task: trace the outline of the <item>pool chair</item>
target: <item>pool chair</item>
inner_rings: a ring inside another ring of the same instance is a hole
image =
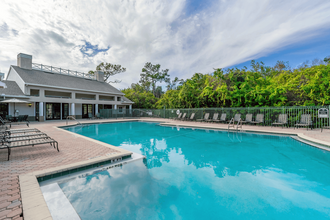
[[[245,121],[242,121],[241,119],[241,123],[252,123],[252,119],[253,115],[251,114],[246,114],[246,116]]]
[[[96,119],[103,119],[100,115],[100,113],[98,113],[95,115]]]
[[[16,142],[23,141],[27,141],[39,139],[46,139],[49,137],[44,133],[43,133],[39,132],[41,133],[25,134],[5,136],[2,140],[2,145],[4,145],[6,143]]]
[[[187,113],[183,113],[182,118],[179,120],[186,120],[187,118]]]
[[[226,117],[227,117],[226,113],[222,113],[220,117],[220,119],[214,120],[212,121],[217,122],[227,122]]]
[[[263,124],[264,122],[264,114],[257,114],[256,119],[255,121],[251,121],[250,124],[255,124],[255,125],[259,124]]]
[[[188,118],[186,119],[190,121],[196,120],[195,119],[195,113],[191,113],[190,117]]]
[[[88,113],[88,119],[92,119],[90,120],[94,119],[95,119],[95,118],[92,113]]]
[[[8,123],[11,129],[11,121],[8,120],[4,120],[0,115],[0,122],[2,126],[6,126]]]
[[[5,142],[4,145],[0,146],[0,149],[6,149],[7,147],[8,153],[8,160],[9,160],[12,148],[28,146],[32,146],[32,147],[36,145],[49,144],[55,148],[59,153],[58,142],[48,136],[47,137],[40,139],[33,139],[20,141],[10,142]]]
[[[205,113],[205,114],[203,119],[197,119],[197,121],[204,122],[202,121],[207,121],[209,118],[209,113]]]
[[[20,122],[25,122],[28,127],[29,127],[28,115],[19,115],[17,120],[18,124]]]
[[[228,125],[228,129],[229,131],[230,127],[233,127],[234,129],[235,123],[236,121],[237,123],[237,130],[238,128],[238,127],[241,122],[241,114],[235,114],[234,118],[231,119]]]
[[[182,115],[182,113],[179,113],[178,117],[177,117],[171,118],[175,120],[180,120]]]
[[[12,134],[23,133],[38,132],[39,132],[41,131],[35,128],[30,128],[28,129],[8,129],[4,131],[6,133],[10,135]]]
[[[281,125],[283,129],[283,126],[288,126],[288,115],[286,114],[279,114],[277,122],[276,119],[274,123],[272,123],[271,127],[275,125]]]
[[[313,123],[311,119],[311,115],[309,114],[302,114],[301,116],[301,120],[297,123],[295,124],[294,129],[297,128],[298,130],[298,127],[307,127],[307,131],[309,126],[312,131],[312,129]]]
[[[218,120],[219,113],[214,113],[212,119],[209,119],[205,121],[207,122],[215,122],[213,121]]]

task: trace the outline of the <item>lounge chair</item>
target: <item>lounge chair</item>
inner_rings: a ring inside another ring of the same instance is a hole
[[[231,119],[228,125],[228,131],[230,127],[233,127],[234,129],[235,123],[236,121],[237,123],[237,127],[238,125],[241,121],[241,114],[235,114],[234,118]]]
[[[253,122],[252,119],[253,115],[251,114],[246,114],[246,116],[245,121],[241,120],[241,123],[252,123]]]
[[[192,121],[195,119],[195,113],[191,113],[190,117],[188,118],[187,119],[187,120]]]
[[[179,120],[186,120],[187,119],[186,114],[187,116],[187,113],[183,113],[182,118]]]
[[[227,122],[226,117],[227,117],[226,113],[222,113],[220,117],[220,119],[214,120],[212,121],[217,122]]]
[[[262,123],[263,125],[264,121],[264,114],[257,114],[256,119],[255,121],[251,121],[250,123],[253,124],[257,124],[255,125]]]
[[[2,126],[6,126],[8,123],[10,126],[11,129],[11,121],[7,120],[4,120],[0,115],[0,122]]]
[[[213,121],[218,120],[219,113],[214,113],[212,119],[209,119],[205,121],[207,122],[215,122]]]
[[[92,113],[88,113],[88,118],[91,119],[95,119],[95,118]]]
[[[15,119],[11,116],[13,115],[6,115],[6,117],[5,121],[13,121]]]
[[[283,126],[288,125],[288,115],[286,114],[279,114],[278,119],[278,121],[275,120],[274,124],[273,122],[271,126],[276,125],[282,125],[282,127],[283,129]]]
[[[25,140],[25,141],[9,142],[11,143],[7,142],[3,144],[5,145],[0,146],[0,149],[4,149],[7,148],[8,150],[8,161],[11,153],[11,149],[17,147],[32,146],[44,144],[49,144],[55,148],[56,148],[59,153],[58,144],[58,142],[51,138],[47,136],[48,137],[43,139]]]
[[[182,115],[182,113],[179,113],[178,117],[175,118],[175,117],[171,119],[177,120],[180,120]]]
[[[39,132],[41,131],[35,128],[31,128],[29,129],[13,129],[7,130],[4,132],[9,134],[9,135],[13,134],[22,133]]]
[[[103,119],[100,115],[100,113],[98,113],[94,116],[98,119]]]
[[[17,120],[18,124],[20,122],[25,122],[29,128],[29,126],[28,115],[19,115]]]
[[[303,114],[302,113],[300,122],[296,123],[294,127],[294,129],[297,128],[298,130],[298,127],[307,127],[307,131],[309,126],[312,130],[312,125],[313,123],[311,119],[311,115],[309,114]]]
[[[2,141],[3,145],[5,143],[7,143],[22,141],[28,141],[38,139],[45,139],[50,138],[44,133],[36,133],[32,135],[16,136],[10,136],[4,137],[4,139]]]
[[[209,113],[205,113],[204,118],[202,119],[198,119],[196,120],[202,122],[208,120],[209,118]]]

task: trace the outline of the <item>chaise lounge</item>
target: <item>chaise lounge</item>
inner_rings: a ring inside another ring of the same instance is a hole
[[[288,115],[286,114],[279,114],[278,119],[278,121],[276,121],[273,123],[272,123],[271,127],[274,125],[281,125],[283,129],[283,126],[288,126]]]

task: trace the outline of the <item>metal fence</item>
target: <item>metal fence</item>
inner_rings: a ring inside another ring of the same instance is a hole
[[[286,106],[282,107],[259,107],[225,108],[206,108],[184,109],[144,109],[120,110],[118,109],[114,110],[110,110],[106,109],[100,110],[101,117],[106,118],[128,118],[126,117],[135,118],[151,117],[158,118],[174,118],[178,117],[178,113],[187,113],[187,118],[192,114],[190,113],[195,113],[195,120],[203,118],[205,113],[210,113],[210,118],[212,118],[214,113],[219,113],[219,118],[222,113],[226,113],[228,122],[236,114],[241,114],[242,120],[245,120],[246,114],[253,114],[253,119],[254,121],[257,114],[264,114],[264,125],[269,126],[278,119],[279,114],[288,114],[288,126],[292,127],[301,120],[301,114],[310,114],[312,118],[314,128],[321,128],[321,126],[330,126],[330,122],[329,118],[318,118],[318,111],[321,107],[330,110],[330,106]]]
[[[100,117],[103,118],[128,118],[133,117],[133,110],[125,109],[100,109]]]

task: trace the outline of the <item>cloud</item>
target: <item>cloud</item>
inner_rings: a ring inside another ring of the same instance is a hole
[[[227,0],[207,1],[209,7],[191,7],[193,0],[154,0],[90,1],[84,0],[60,1],[12,1],[6,0],[0,2],[0,69],[4,72],[8,70],[9,66],[16,63],[16,55],[21,52],[33,55],[33,62],[86,72],[94,68],[101,62],[108,62],[122,65],[127,68],[126,72],[115,76],[123,82],[115,86],[122,88],[138,81],[141,70],[146,62],[159,63],[163,69],[170,69],[171,77],[187,78],[197,72],[207,73],[218,67],[223,68],[267,55],[287,46],[310,39],[321,34],[324,29],[330,25],[330,2],[321,0],[281,1],[267,0],[263,1],[253,0],[247,1]]]

